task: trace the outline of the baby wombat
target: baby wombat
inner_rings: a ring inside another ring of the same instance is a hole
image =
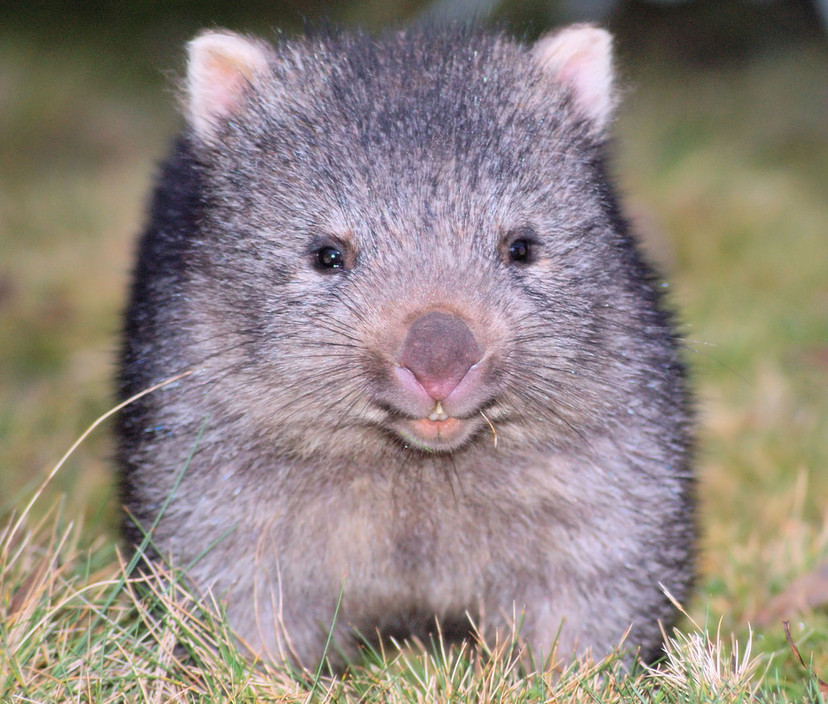
[[[692,576],[691,422],[680,347],[654,278],[628,233],[607,176],[605,143],[614,103],[610,36],[598,28],[575,25],[526,46],[503,36],[462,29],[405,31],[380,38],[333,32],[271,44],[232,33],[212,30],[191,41],[184,95],[186,126],[162,172],[139,253],[126,321],[119,387],[123,399],[181,372],[192,374],[127,406],[117,427],[127,538],[134,546],[151,525],[155,551],[186,567],[194,584],[225,601],[231,626],[262,655],[314,666],[333,627],[332,654],[348,660],[364,638],[420,636],[464,637],[473,620],[490,639],[521,621],[521,636],[537,655],[608,654],[623,638],[647,659],[659,653],[661,623],[675,616],[661,585],[681,600]]]

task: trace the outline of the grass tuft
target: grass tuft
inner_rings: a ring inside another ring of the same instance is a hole
[[[28,515],[11,517],[0,533],[0,701],[271,702],[540,702],[607,703],[645,701],[684,702],[742,702],[754,694],[762,680],[756,677],[759,660],[750,658],[751,642],[748,638],[741,660],[736,639],[726,653],[716,633],[714,641],[700,628],[669,637],[663,666],[626,671],[619,652],[599,662],[585,657],[569,663],[552,658],[548,666],[535,666],[514,636],[494,644],[478,642],[448,646],[439,635],[430,643],[408,642],[366,651],[364,662],[354,663],[343,675],[325,675],[326,666],[309,673],[255,659],[228,627],[221,603],[210,594],[197,594],[181,572],[156,562],[146,562],[139,573],[104,541],[81,545],[82,527],[65,521],[59,504],[30,528]]]

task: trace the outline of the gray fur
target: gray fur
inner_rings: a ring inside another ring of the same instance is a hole
[[[379,39],[345,33],[285,41],[271,49],[269,77],[251,82],[240,114],[223,122],[215,139],[205,141],[186,128],[160,176],[148,227],[142,239],[125,326],[120,378],[122,399],[183,370],[195,373],[125,409],[117,430],[124,503],[142,525],[151,525],[194,446],[195,455],[152,536],[157,550],[184,566],[207,551],[188,572],[195,584],[225,599],[231,624],[253,648],[312,667],[321,655],[341,587],[344,594],[335,630],[336,648],[347,658],[356,652],[355,628],[365,635],[426,636],[439,618],[449,636],[464,631],[468,611],[491,638],[522,611],[522,638],[547,655],[560,629],[559,652],[609,653],[631,626],[628,642],[650,659],[660,648],[659,620],[669,625],[675,613],[658,583],[682,600],[692,579],[691,419],[679,345],[653,279],[626,230],[605,172],[605,140],[574,107],[568,88],[550,83],[533,61],[530,48],[499,35],[422,29]],[[485,353],[483,377],[458,413],[467,431],[459,445],[431,452],[403,439],[397,422],[413,408],[391,377],[394,356],[413,318],[434,309],[463,319]],[[536,238],[536,260],[523,266],[503,260],[504,240],[526,229]],[[334,239],[350,257],[340,271],[319,271],[313,264],[315,248]],[[127,539],[138,543],[139,532],[127,521]]]

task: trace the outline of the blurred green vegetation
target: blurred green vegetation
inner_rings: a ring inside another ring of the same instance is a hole
[[[738,631],[791,579],[828,559],[828,144],[828,46],[807,2],[700,2],[666,7],[625,1],[609,19],[618,39],[625,99],[616,128],[615,169],[630,217],[671,282],[672,297],[684,323],[700,408],[699,486],[701,539],[700,580],[695,611]],[[119,324],[133,248],[154,171],[180,121],[175,113],[174,78],[181,69],[182,43],[200,27],[221,25],[269,34],[276,26],[290,32],[323,15],[335,22],[376,27],[417,18],[422,4],[373,0],[332,4],[306,0],[268,7],[253,3],[88,3],[42,8],[37,3],[0,10],[0,514],[20,506],[83,429],[112,405],[111,381]],[[84,444],[50,487],[43,506],[65,495],[67,514],[88,521],[90,534],[113,533],[119,510],[112,495],[111,440],[101,429]],[[543,3],[522,2],[500,10],[494,18],[530,38],[543,30],[549,17]],[[794,625],[804,649],[815,648],[817,670],[828,671],[828,614],[818,613]],[[768,651],[785,648],[779,627],[759,632],[759,645]]]

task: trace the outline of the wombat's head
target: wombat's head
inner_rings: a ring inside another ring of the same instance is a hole
[[[643,298],[652,296],[620,221],[603,171],[602,148],[613,105],[610,38],[603,30],[579,25],[548,36],[529,48],[504,38],[459,31],[403,33],[380,39],[352,35],[302,39],[273,46],[228,32],[206,32],[190,43],[185,96],[189,147],[200,181],[200,231],[192,237],[183,301],[190,360],[205,381],[228,391],[205,394],[254,436],[293,454],[354,452],[403,444],[433,452],[461,452],[477,443],[491,444],[493,428],[501,446],[577,442],[586,427],[621,417],[640,369],[647,365]]]

